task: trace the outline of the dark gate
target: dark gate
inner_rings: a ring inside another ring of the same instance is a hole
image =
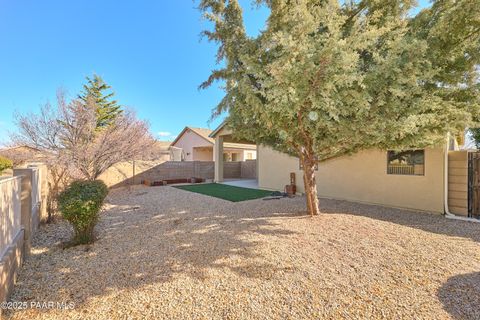
[[[480,152],[469,152],[468,155],[468,217],[480,218]]]

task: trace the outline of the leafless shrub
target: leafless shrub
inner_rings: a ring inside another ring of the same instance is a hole
[[[98,128],[95,110],[95,104],[91,102],[84,103],[78,100],[67,102],[63,94],[59,93],[57,97],[57,108],[48,103],[41,107],[40,112],[36,114],[17,114],[16,118],[18,133],[11,135],[12,141],[16,144],[38,149],[44,160],[50,166],[52,196],[56,196],[63,188],[65,184],[74,179],[95,180],[104,172],[118,162],[126,161],[142,157],[149,151],[154,141],[150,134],[147,123],[136,118],[134,112],[130,110],[124,110],[109,126]],[[48,206],[53,210],[54,200]]]

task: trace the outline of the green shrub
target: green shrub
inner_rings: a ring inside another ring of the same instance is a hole
[[[13,163],[10,159],[0,156],[0,175],[4,170],[9,169],[13,167]]]
[[[108,193],[108,189],[104,182],[98,181],[76,181],[72,183],[59,195],[58,202],[59,208],[64,218],[72,224],[75,232],[73,243],[74,245],[92,243],[94,240],[94,228],[98,220],[100,210],[101,210],[104,200]]]

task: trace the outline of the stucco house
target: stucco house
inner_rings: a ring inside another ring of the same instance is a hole
[[[144,155],[140,158],[135,160],[165,161],[181,161],[181,149],[176,148],[171,146],[171,141],[163,141],[157,140]]]
[[[212,130],[204,128],[197,128],[186,126],[171,144],[171,147],[181,149],[182,151],[182,160],[187,161],[214,161],[214,139],[209,136],[212,132]],[[255,144],[241,143],[226,143],[221,154],[222,161],[239,161],[252,160],[256,159],[256,148]]]
[[[328,198],[352,201],[445,214],[450,217],[480,217],[480,197],[479,193],[480,171],[480,154],[472,150],[459,150],[455,139],[446,137],[445,144],[422,149],[398,151],[392,150],[366,150],[350,156],[345,156],[325,162],[319,163],[316,178],[319,196]],[[304,193],[303,175],[298,158],[274,150],[267,146],[259,145],[257,149],[257,177],[258,187],[263,189],[283,191],[286,185],[290,184],[290,174],[295,173],[297,193]],[[224,123],[209,136],[215,140],[215,148],[220,154],[224,145],[232,142],[232,132]],[[223,178],[222,159],[218,156],[215,163],[215,181],[221,182]]]

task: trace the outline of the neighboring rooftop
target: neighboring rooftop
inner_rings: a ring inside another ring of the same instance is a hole
[[[190,130],[195,133],[199,136],[213,145],[214,145],[215,141],[215,139],[209,136],[212,134],[213,130],[205,128],[201,128],[186,126],[173,142],[171,143],[172,147],[180,138],[183,134],[189,130]],[[254,144],[236,143],[227,142],[223,142],[225,143],[223,144],[225,148],[244,149],[256,149],[256,145]]]

